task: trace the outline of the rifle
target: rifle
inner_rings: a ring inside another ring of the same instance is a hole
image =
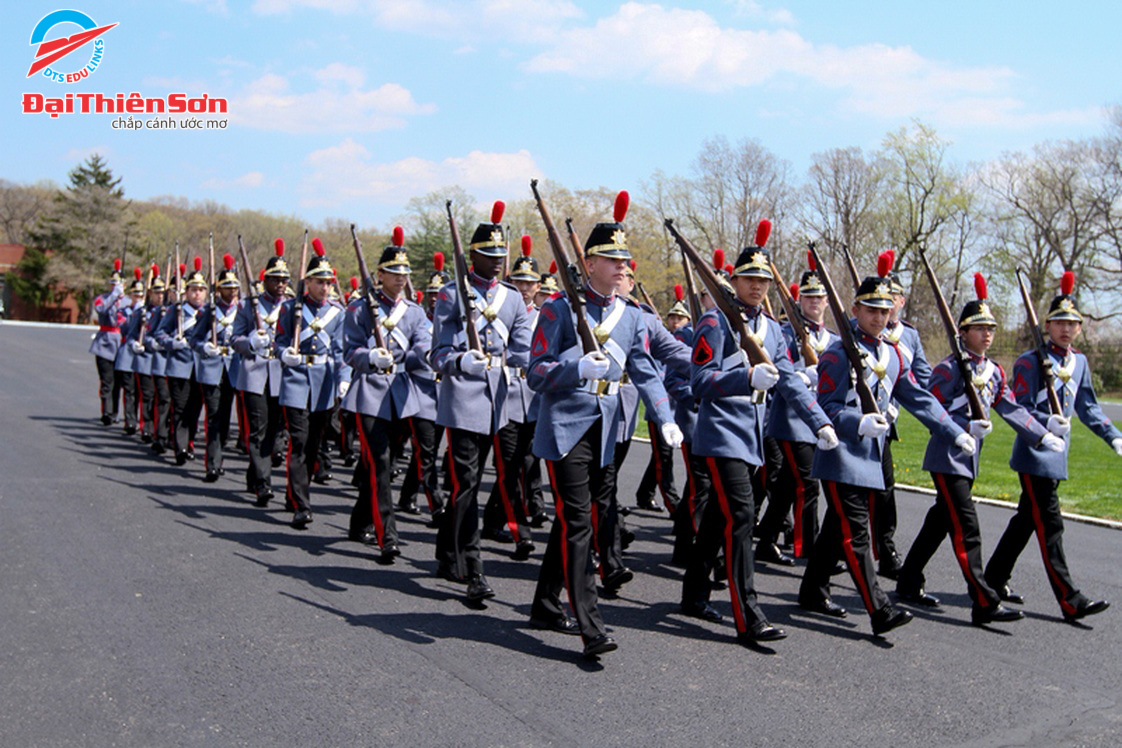
[[[293,348],[298,351],[300,347],[300,340],[304,303],[305,283],[308,249],[308,238],[309,230],[306,228],[303,244],[300,263],[300,271],[301,275],[296,288],[296,296],[294,302],[294,323]]]
[[[126,259],[127,255],[128,226],[126,227],[124,242],[120,258],[122,270],[127,267]]]
[[[182,289],[182,271],[180,251],[178,242],[176,242],[175,249],[176,277],[176,292],[177,302],[176,306],[177,312],[177,337],[183,340],[183,301],[184,289]]]
[[[851,366],[856,374],[855,388],[863,413],[880,414],[879,408],[864,375],[864,359],[858,348],[853,332],[829,273],[818,253],[814,242],[810,242],[807,247],[815,260],[820,278],[827,293],[828,304],[834,317],[843,346]]]
[[[854,285],[855,291],[860,285],[861,281],[855,264],[846,244],[841,244],[841,245],[849,272]]]
[[[662,323],[663,319],[652,299],[641,282],[637,282],[636,285],[644,301],[652,310],[659,322]]]
[[[540,213],[546,228],[551,250],[558,267],[558,277],[576,318],[576,331],[584,353],[601,353],[600,345],[587,318],[584,298],[577,287],[577,281],[583,282],[583,267],[578,269],[568,259],[557,230],[537,188],[537,179],[532,179],[530,185]],[[583,257],[583,251],[572,229],[570,219],[567,223],[574,250],[578,257]]]
[[[359,270],[363,280],[363,298],[366,303],[367,309],[376,343],[377,348],[386,349],[380,316],[376,311],[375,305],[371,299],[373,288],[373,280],[368,269],[361,243],[357,235],[355,224],[351,223],[351,229],[352,237],[358,263]]]
[[[1047,353],[1047,346],[1042,334],[1034,305],[1025,282],[1027,274],[1022,268],[1018,267],[1016,273],[1021,295],[1026,309],[1027,319],[1038,355],[1041,359],[1042,371],[1051,414],[1063,416],[1063,411],[1057,394],[1054,388],[1054,379],[1051,360]]]
[[[446,200],[446,207],[450,228],[454,252],[453,265],[455,283],[461,324],[466,334],[469,350],[482,352],[483,348],[479,336],[475,321],[475,308],[472,301],[475,296],[468,283],[468,264],[462,245],[456,221],[452,211],[452,200]]]
[[[936,306],[950,344],[950,350],[964,384],[964,392],[968,402],[971,420],[985,420],[985,410],[978,392],[973,383],[967,354],[963,349],[952,314],[926,256],[923,245],[916,247],[926,275],[933,290]]]
[[[256,330],[264,330],[265,326],[262,319],[260,309],[254,278],[250,265],[248,255],[243,242],[242,236],[238,233],[237,238],[239,250],[239,254],[242,261],[243,268],[247,281],[248,292],[247,293],[248,301],[254,311]]]
[[[810,342],[804,318],[789,288],[781,277],[775,265],[771,262],[770,267],[775,279],[778,295],[787,315],[788,321],[791,326],[799,345],[806,366],[816,366],[818,362],[817,354]]]
[[[143,345],[147,328],[149,314],[147,300],[150,287],[154,277],[158,275],[159,269],[158,264],[149,267],[145,275],[144,294],[141,310],[141,318],[140,329],[136,340]]]
[[[683,253],[694,266],[711,297],[739,337],[741,349],[745,352],[749,362],[753,366],[763,363],[768,364],[772,363],[769,355],[750,334],[745,318],[741,311],[735,304],[732,295],[720,282],[716,274],[688,240],[680,234],[673,224],[673,218],[664,220],[666,227],[680,247]]]
[[[215,261],[213,239],[213,232],[210,232],[209,241],[209,277],[210,291],[208,301],[209,314],[211,330],[211,344],[217,347],[217,315],[216,298],[217,294],[216,279]]]
[[[585,261],[585,256],[582,244],[579,238],[576,234],[573,228],[573,222],[571,217],[567,217],[565,220],[568,236],[576,258],[579,267],[583,270]]]

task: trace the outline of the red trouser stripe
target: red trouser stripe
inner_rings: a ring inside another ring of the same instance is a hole
[[[870,491],[868,514],[870,538],[870,544],[874,560],[879,560],[879,548],[878,535],[876,523],[876,502],[877,500],[875,491]]]
[[[731,598],[733,611],[738,632],[747,632],[747,625],[745,620],[737,586],[734,579],[733,546],[733,523],[731,509],[715,458],[708,457],[707,460],[710,470],[712,482],[725,520],[724,534],[727,583]]]
[[[493,438],[495,453],[495,462],[497,473],[497,481],[499,485],[500,495],[508,522],[508,526],[515,543],[521,540],[516,517],[506,486],[507,471],[497,432]]]
[[[944,475],[940,473],[932,473],[938,488],[938,494],[946,503],[952,531],[951,537],[956,558],[968,583],[975,589],[977,599],[981,608],[989,607],[989,601],[971,570],[965,546],[961,522],[957,509],[953,501]]]
[[[564,500],[556,479],[553,461],[546,460],[550,483],[555,502],[556,521],[560,524],[560,541],[561,559],[566,589],[571,603],[575,599],[570,574],[568,545],[569,529],[564,510]]]
[[[410,418],[408,421],[410,428],[411,436],[411,440],[413,447],[413,462],[416,469],[418,484],[424,491],[428,504],[431,513],[434,509],[433,499],[425,478],[421,458],[421,448],[417,434],[414,419]]]
[[[449,504],[449,508],[455,512],[456,503],[460,490],[456,461],[452,452],[451,437],[451,428],[446,431],[450,469],[451,467],[452,495]]]
[[[864,576],[863,571],[852,545],[852,533],[835,481],[825,481],[826,488],[838,517],[840,530],[842,535],[842,547],[849,569],[868,612],[872,614],[874,610],[871,592],[868,582]],[[872,492],[870,492],[870,504],[871,502]]]
[[[806,498],[805,485],[802,479],[790,442],[784,441],[779,441],[785,455],[787,465],[795,482],[795,502],[793,512],[794,533],[793,543],[795,556],[801,559],[804,555],[803,538],[803,513],[805,508]]]
[[[1051,562],[1047,546],[1045,527],[1041,515],[1038,501],[1033,488],[1031,477],[1025,474],[1020,474],[1021,482],[1030,499],[1034,523],[1036,527],[1036,533],[1046,571],[1056,588],[1062,592],[1059,601],[1062,611],[1073,616],[1077,609],[1067,601],[1070,591],[1056,572]]]
[[[242,414],[246,427],[245,429],[240,431],[240,436],[247,454],[252,456],[249,428],[249,418],[248,409],[245,392],[237,391],[237,402],[239,410]],[[264,476],[258,476],[259,480]],[[266,418],[268,418],[267,411],[266,412]]]
[[[686,509],[689,513],[692,530],[695,534],[697,530],[696,517],[696,487],[694,479],[691,457],[688,444],[684,442],[681,447],[687,471],[687,494],[686,498],[687,502]]]
[[[137,395],[138,411],[138,429],[142,435],[145,428],[144,409],[144,400],[140,376],[138,373],[134,373],[134,378]]]
[[[372,520],[375,526],[379,546],[383,545],[384,539],[384,524],[379,510],[377,472],[373,454],[368,442],[365,431],[361,423],[361,415],[355,414],[359,427],[358,432],[362,456],[368,467],[369,490]]]
[[[286,427],[289,433],[285,464],[286,472],[286,499],[291,509],[296,512],[297,507],[292,488],[292,483],[290,475],[290,465],[293,458],[293,447],[292,430],[290,426],[287,412],[287,408],[284,412]]]

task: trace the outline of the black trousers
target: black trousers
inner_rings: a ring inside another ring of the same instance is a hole
[[[673,471],[673,450],[662,438],[658,425],[648,419],[647,423],[651,444],[651,456],[636,493],[636,502],[641,505],[652,503],[656,487],[660,492],[665,506],[670,514],[674,513],[681,499],[676,486]]]
[[[134,429],[138,427],[139,416],[138,393],[136,375],[132,372],[116,370],[114,374],[117,386],[123,394],[123,420],[125,429]]]
[[[616,443],[613,460],[614,472],[612,479],[612,487],[606,505],[599,506],[593,516],[595,549],[599,557],[601,578],[605,578],[611,574],[624,568],[622,551],[621,534],[626,528],[624,519],[619,510],[618,489],[618,479],[632,443],[628,441]]]
[[[894,469],[891,448],[891,439],[886,438],[882,455],[882,472],[886,490],[874,492],[869,511],[869,520],[875,540],[873,548],[874,557],[879,560],[892,559],[897,553],[894,538],[897,522],[897,510],[895,498],[895,490]]]
[[[102,417],[109,416],[115,420],[118,413],[118,403],[120,391],[120,383],[114,370],[114,360],[95,356],[95,360],[99,381],[99,398]]]
[[[480,552],[480,533],[478,495],[482,470],[495,439],[494,434],[481,434],[459,429],[448,429],[447,433],[450,457],[449,474],[451,481],[450,503],[441,520],[437,535],[436,558],[441,564],[449,567],[459,576],[467,578],[484,573]]]
[[[607,632],[598,607],[598,598],[591,556],[597,516],[605,510],[615,487],[616,469],[614,463],[600,467],[600,436],[601,426],[599,422],[585,434],[565,457],[558,461],[545,461],[555,503],[556,514],[543,558],[531,610],[531,617],[551,620],[564,614],[560,596],[563,587],[566,591],[583,639],[587,642]]]
[[[171,438],[170,428],[173,407],[171,399],[170,388],[167,376],[152,376],[155,393],[154,413],[155,423],[154,441],[164,444],[168,443]]]
[[[531,535],[525,498],[528,492],[525,482],[524,465],[532,444],[535,424],[510,422],[494,435],[496,479],[484,510],[483,527],[495,529],[506,525],[516,543],[525,540],[531,540]]]
[[[527,513],[531,518],[545,511],[545,502],[542,487],[542,472],[540,459],[533,455],[531,450],[526,457],[524,467],[527,490]]]
[[[1008,583],[1017,560],[1032,536],[1036,535],[1048,580],[1063,612],[1071,616],[1085,599],[1073,582],[1067,564],[1062,540],[1064,530],[1058,495],[1059,480],[1019,473],[1022,492],[1017,509],[997,545],[985,571],[985,577],[992,588],[999,589]]]
[[[172,404],[172,421],[171,430],[173,447],[177,455],[188,451],[195,438],[202,406],[202,393],[192,373],[189,379],[168,376],[168,383]]]
[[[360,427],[357,414],[340,409],[338,418],[339,422],[339,438],[338,440],[340,457],[347,460],[354,456],[354,448],[357,435]]]
[[[254,491],[260,486],[270,486],[272,470],[272,458],[278,434],[284,427],[284,410],[279,402],[279,398],[271,395],[267,384],[262,394],[242,392],[242,402],[248,427],[247,441],[248,464],[246,479],[247,488]]]
[[[203,400],[205,412],[205,433],[206,437],[205,468],[208,473],[220,470],[223,465],[223,445],[228,438],[235,392],[225,369],[222,373],[220,383],[216,385],[202,385]]]
[[[898,580],[898,589],[906,591],[918,591],[926,584],[923,570],[947,535],[951,535],[953,551],[967,584],[968,593],[975,607],[984,609],[996,607],[1000,601],[999,597],[984,579],[982,565],[981,534],[972,494],[973,480],[967,477],[933,472],[932,476],[936,487],[937,495],[935,503],[928,511],[923,524],[906,557]]]
[[[800,588],[800,599],[811,602],[829,598],[831,573],[840,557],[844,559],[867,611],[871,615],[889,604],[889,600],[877,582],[868,528],[869,514],[873,490],[830,481],[822,481],[822,487],[828,504],[822,527],[814,546]]]
[[[436,425],[434,421],[425,418],[413,417],[408,420],[409,435],[412,445],[412,454],[410,464],[403,481],[399,498],[399,503],[414,501],[417,493],[423,489],[431,514],[443,510],[446,501],[444,491],[442,487],[437,457],[440,442],[443,437],[444,429]]]
[[[295,512],[310,510],[310,477],[318,467],[321,440],[332,415],[332,410],[314,411],[293,407],[284,407],[285,420],[289,436],[287,463],[287,486],[286,495],[288,508]]]
[[[688,565],[694,543],[711,491],[711,483],[706,459],[692,455],[691,444],[687,442],[682,445],[685,464],[689,467],[683,501],[675,512],[673,529],[674,539],[672,562],[680,567]]]
[[[354,414],[360,431],[358,435],[361,448],[361,462],[355,473],[357,480],[358,496],[350,517],[350,535],[355,536],[373,525],[379,545],[383,547],[390,543],[396,544],[398,539],[391,486],[391,443],[397,431],[404,427],[404,423],[397,423],[372,416]]]
[[[760,523],[758,534],[761,543],[776,543],[779,533],[786,530],[788,512],[794,517],[791,538],[795,557],[804,558],[809,556],[819,530],[818,509],[819,487],[818,481],[810,477],[816,445],[809,443],[773,440],[773,448],[776,458],[769,474],[769,501]]]
[[[767,620],[758,605],[754,582],[752,535],[755,516],[753,474],[759,470],[739,459],[706,457],[705,461],[711,483],[711,495],[705,506],[693,549],[683,579],[682,602],[688,604],[708,603],[712,588],[709,578],[719,553],[722,549],[725,555],[727,579],[737,633],[746,633],[754,623]]]
[[[135,374],[138,399],[139,430],[142,434],[154,438],[156,431],[156,383],[151,375]]]

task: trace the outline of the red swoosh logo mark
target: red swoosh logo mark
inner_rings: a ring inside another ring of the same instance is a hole
[[[109,25],[77,33],[71,36],[48,41],[40,44],[36,53],[36,59],[31,66],[27,75],[29,77],[58,60],[68,55],[119,24],[115,23]]]

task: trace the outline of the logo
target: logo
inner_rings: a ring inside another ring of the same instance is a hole
[[[91,17],[77,10],[56,10],[43,17],[34,28],[29,44],[38,46],[26,78],[40,72],[56,82],[68,84],[78,82],[96,70],[102,59],[104,51],[104,42],[100,37],[118,23],[99,27]],[[73,62],[68,62],[65,67],[74,72],[64,72],[55,65],[88,45],[93,49],[87,62],[75,71]],[[75,24],[83,30],[68,36],[61,36],[46,41],[47,34],[57,26],[63,24]]]

